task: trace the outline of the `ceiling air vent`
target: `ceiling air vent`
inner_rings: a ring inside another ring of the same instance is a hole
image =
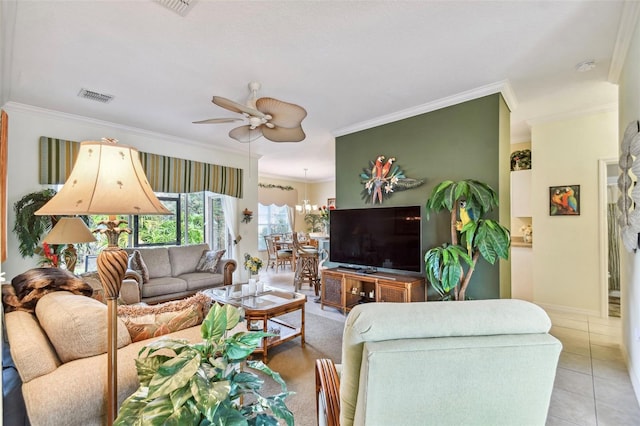
[[[105,103],[109,103],[115,96],[100,93],[93,91],[85,89],[81,89],[78,94],[79,97],[99,102]]]
[[[184,17],[192,8],[196,0],[155,0],[156,2],[169,9],[175,12]]]

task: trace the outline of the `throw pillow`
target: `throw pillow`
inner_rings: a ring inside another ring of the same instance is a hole
[[[122,319],[128,330],[133,342],[147,339],[170,333],[201,324],[211,305],[211,299],[199,293],[183,300],[162,303],[150,306],[138,305],[126,305],[118,306],[118,317]]]
[[[215,273],[217,269],[217,265],[224,254],[225,254],[226,250],[212,251],[214,250],[205,250],[202,255],[196,267],[196,271],[201,272],[206,272]]]
[[[85,282],[68,271],[58,268],[52,267],[50,268],[35,268],[18,275],[12,279],[11,284],[15,291],[11,294],[7,294],[3,299],[7,312],[14,310],[20,310],[30,312],[34,312],[36,305],[41,298],[48,293],[62,290],[87,296],[91,296],[93,292],[92,288]]]
[[[80,275],[80,278],[84,280],[88,284],[92,287],[93,293],[91,297],[105,304],[107,304],[103,289],[98,272],[92,271],[93,272],[88,272]]]
[[[107,352],[107,306],[93,298],[74,294],[64,291],[58,291],[47,294],[41,298],[35,308],[36,317],[44,330],[56,351],[60,360],[65,363],[76,359],[98,355]],[[131,341],[129,334],[122,321],[118,320],[117,344],[118,348],[128,345]]]
[[[139,250],[134,250],[132,254],[130,255],[129,259],[129,263],[128,267],[133,270],[140,274],[141,278],[142,276],[143,283],[147,283],[149,280],[149,271],[145,263]]]

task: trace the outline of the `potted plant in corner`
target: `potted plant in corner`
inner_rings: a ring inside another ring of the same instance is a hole
[[[484,217],[498,205],[497,193],[488,185],[475,180],[464,180],[456,182],[449,180],[440,183],[433,190],[426,204],[428,218],[429,211],[439,212],[445,209],[450,212],[451,242],[431,249],[425,255],[425,267],[428,280],[444,299],[465,300],[467,290],[470,280],[480,256],[493,265],[499,258],[508,259],[510,243],[510,231],[496,221]]]
[[[262,332],[239,332],[227,337],[228,331],[233,329],[241,320],[242,310],[229,305],[214,304],[200,327],[204,342],[189,345],[185,340],[160,339],[143,348],[136,363],[140,384],[139,389],[123,402],[114,425],[158,425],[162,424],[191,425],[278,425],[278,419],[283,419],[290,426],[294,425],[293,414],[284,404],[284,399],[291,394],[279,374],[273,371],[261,361],[246,360],[264,337],[273,335]],[[244,370],[244,366],[269,376],[281,386],[281,393],[264,398],[259,392],[263,381],[257,374]]]

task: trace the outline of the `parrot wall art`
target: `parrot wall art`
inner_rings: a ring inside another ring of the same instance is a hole
[[[556,186],[550,187],[550,216],[567,215],[579,215],[580,213],[579,201],[580,189],[580,185],[567,185],[563,186]]]
[[[406,177],[398,165],[395,165],[396,158],[382,155],[378,155],[375,160],[370,160],[368,169],[364,167],[360,175],[364,188],[361,194],[363,199],[374,204],[378,203],[382,204],[384,199],[389,197],[395,192],[415,188],[423,184],[424,179],[415,179]]]

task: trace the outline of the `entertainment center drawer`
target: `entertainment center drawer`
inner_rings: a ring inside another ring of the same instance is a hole
[[[379,283],[378,286],[378,296],[379,302],[409,302],[410,300],[407,290],[405,287],[396,286]]]
[[[425,278],[407,275],[379,272],[366,274],[342,268],[323,269],[322,275],[321,298],[321,309],[326,305],[338,308],[345,314],[357,304],[372,302],[398,302],[403,303],[425,301]]]
[[[322,276],[321,295],[321,299],[323,306],[324,304],[338,308],[342,308],[342,278],[337,276],[329,275],[325,275],[324,272]]]

